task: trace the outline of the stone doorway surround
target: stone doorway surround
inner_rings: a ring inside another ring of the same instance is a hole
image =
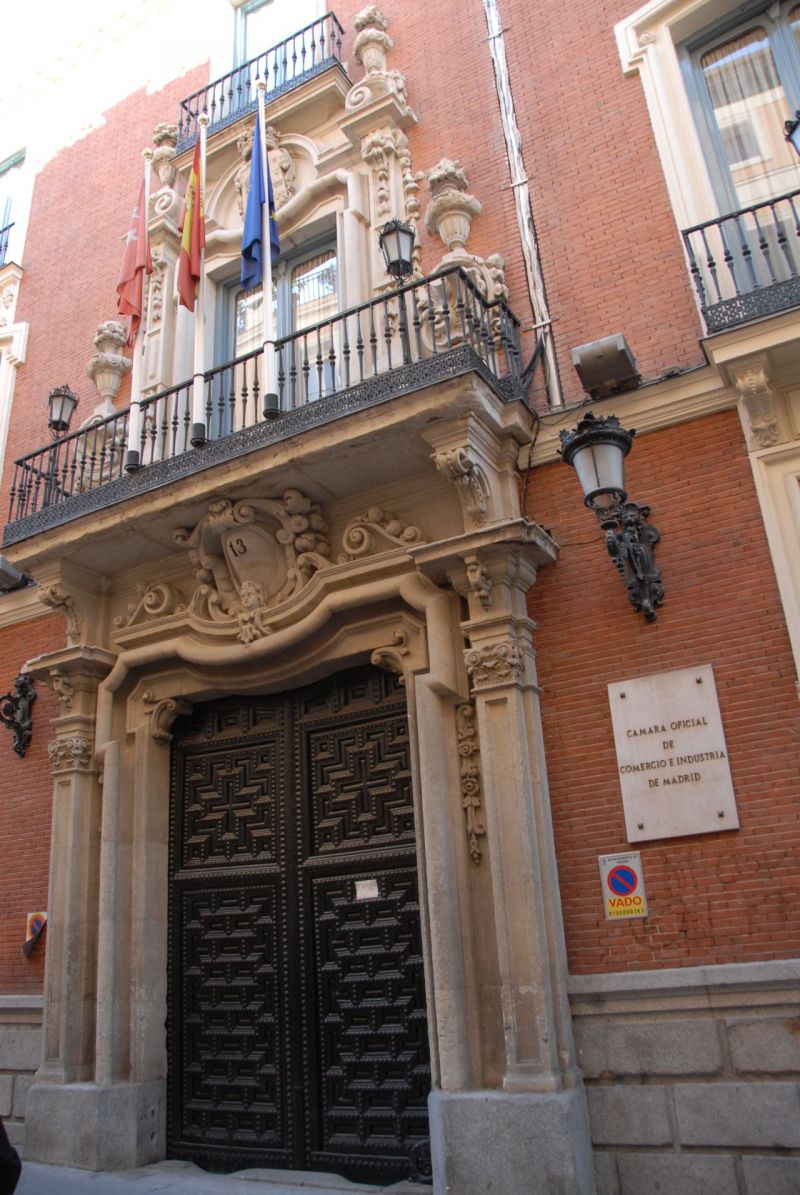
[[[402,677],[408,700],[433,1086],[430,1105],[434,1192],[466,1195],[594,1192],[586,1100],[575,1059],[566,989],[566,962],[541,733],[531,622],[525,602],[538,568],[553,562],[557,548],[541,528],[521,518],[516,460],[533,427],[524,405],[501,400],[476,378],[405,400],[402,435],[359,437],[355,415],[346,430],[370,467],[334,470],[329,428],[316,455],[313,435],[303,446],[321,501],[314,501],[285,479],[297,476],[297,455],[262,468],[254,457],[142,499],[142,509],[125,511],[127,536],[147,535],[158,580],[143,585],[141,566],[107,574],[123,552],[113,510],[14,554],[34,569],[44,601],[66,616],[68,646],[27,664],[30,675],[52,686],[62,701],[53,743],[54,800],[43,1060],[27,1104],[29,1158],[99,1169],[131,1167],[165,1157],[167,856],[171,725],[193,703],[231,694],[280,693],[365,662],[390,669]],[[403,517],[394,517],[379,486],[358,490],[366,477],[394,471],[392,494],[411,494]],[[167,524],[178,552],[164,549]],[[68,554],[59,547],[59,536],[73,539]]]

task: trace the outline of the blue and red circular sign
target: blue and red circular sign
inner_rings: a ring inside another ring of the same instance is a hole
[[[635,892],[638,885],[638,877],[636,871],[628,865],[617,865],[608,873],[607,880],[608,887],[615,895],[628,896]]]

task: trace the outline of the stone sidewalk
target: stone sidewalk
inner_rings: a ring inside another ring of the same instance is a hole
[[[354,1183],[334,1175],[270,1170],[249,1170],[223,1176],[208,1173],[190,1163],[169,1161],[133,1170],[112,1173],[96,1172],[25,1162],[16,1195],[103,1195],[211,1195],[373,1195],[377,1192],[389,1192],[393,1195],[430,1195],[431,1188],[406,1182],[397,1183],[389,1187],[379,1187]]]

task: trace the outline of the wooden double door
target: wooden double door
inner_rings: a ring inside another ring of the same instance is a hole
[[[254,1166],[330,1171],[355,1179],[389,1182],[409,1176],[410,1159],[425,1149],[430,1066],[423,972],[407,716],[403,692],[388,673],[363,667],[285,696],[234,698],[203,705],[175,725],[171,792],[168,1017],[168,1153],[211,1169],[230,1170]]]

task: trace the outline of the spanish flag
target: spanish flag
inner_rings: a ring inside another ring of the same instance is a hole
[[[201,172],[201,145],[199,137],[195,147],[194,157],[180,227],[182,238],[178,271],[178,284],[179,302],[189,310],[194,312],[198,286],[201,274],[201,255],[205,245],[205,218]]]

